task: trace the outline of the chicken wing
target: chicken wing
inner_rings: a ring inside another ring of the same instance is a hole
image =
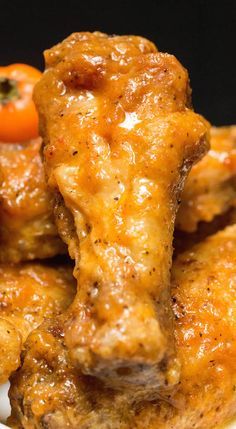
[[[158,52],[152,43],[143,38],[131,36],[118,36],[110,37],[101,33],[77,33],[45,53],[47,69],[43,77],[36,87],[34,97],[40,116],[41,130],[45,145],[44,156],[49,186],[56,196],[56,212],[57,224],[62,237],[68,244],[71,257],[76,259],[75,275],[78,281],[78,292],[66,324],[66,343],[72,358],[85,374],[92,374],[106,381],[108,385],[119,388],[127,386],[146,391],[156,391],[159,386],[168,386],[177,382],[179,371],[173,344],[173,333],[169,294],[169,278],[172,256],[172,235],[179,195],[187,173],[193,162],[198,160],[207,150],[208,123],[190,109],[190,92],[187,72],[173,56]]]
[[[82,375],[71,363],[64,343],[63,324],[59,318],[51,324],[45,325],[32,333],[28,339],[22,368],[13,376],[10,395],[13,412],[11,422],[14,428],[14,421],[20,428],[29,429],[33,428],[56,429],[141,429],[214,429],[236,414],[236,304],[235,300],[236,286],[236,225],[232,225],[179,256],[173,265],[172,280],[172,306],[175,317],[174,325],[178,356],[182,367],[181,378],[177,388],[163,392],[164,398],[150,402],[135,403],[135,398],[124,392],[119,392],[107,389],[94,378]]]
[[[0,144],[0,262],[12,262],[16,263],[20,261],[31,260],[37,258],[47,258],[65,252],[65,248],[58,235],[53,219],[53,215],[51,198],[47,190],[42,161],[39,153],[41,145],[41,140],[37,139],[23,144]]]
[[[178,354],[182,369],[179,390],[169,396],[170,404],[150,405],[142,410],[137,419],[137,428],[186,429],[204,429],[217,428],[230,418],[236,416],[236,303],[235,299],[236,285],[236,225],[228,227],[195,246],[178,257],[173,266],[172,281],[172,298],[175,317],[175,332]]]
[[[232,206],[228,211],[214,217],[212,221],[208,222],[199,222],[197,230],[190,233],[185,231],[180,230],[176,228],[174,232],[174,243],[173,241],[174,251],[173,258],[176,258],[176,256],[191,248],[194,245],[204,240],[209,236],[215,234],[227,226],[232,225],[236,223],[236,207]]]
[[[203,159],[193,167],[187,179],[181,199],[181,203],[176,220],[176,227],[182,231],[193,232],[197,230],[199,222],[212,222],[216,216],[221,215],[226,212],[236,204],[236,126],[229,127],[211,128],[211,149]]]
[[[75,291],[71,266],[56,266],[56,267],[34,263],[29,264],[25,263],[20,265],[10,265],[4,264],[0,265],[0,350],[1,354],[0,365],[0,383],[5,382],[8,378],[12,371],[18,367],[20,363],[20,353],[24,343],[29,333],[41,324],[44,318],[49,318],[60,313],[66,309],[72,301]]]

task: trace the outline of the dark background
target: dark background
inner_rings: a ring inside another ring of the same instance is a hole
[[[136,34],[144,36],[154,41],[160,50],[175,54],[178,58],[189,71],[193,90],[193,99],[195,110],[203,114],[214,124],[219,125],[236,123],[236,0],[165,0],[138,0],[134,1],[116,0],[105,1],[77,0],[33,1],[29,2],[9,0],[0,0],[0,64],[4,65],[13,62],[27,62],[43,69],[42,51],[56,43],[74,31],[95,30],[119,34]]]

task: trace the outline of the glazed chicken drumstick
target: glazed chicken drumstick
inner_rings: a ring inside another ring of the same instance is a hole
[[[41,81],[36,85],[34,97],[40,116],[41,131],[44,141],[44,157],[48,183],[55,196],[56,221],[61,235],[68,245],[70,254],[76,261],[75,275],[78,282],[78,292],[65,324],[65,338],[72,360],[84,373],[97,376],[115,388],[138,386],[146,392],[163,386],[167,387],[178,382],[179,368],[175,355],[169,293],[173,230],[178,200],[186,175],[192,164],[204,154],[208,146],[207,140],[208,124],[190,109],[190,92],[187,72],[173,56],[158,52],[152,43],[143,38],[131,36],[109,36],[98,33],[76,33],[44,54],[47,68]]]

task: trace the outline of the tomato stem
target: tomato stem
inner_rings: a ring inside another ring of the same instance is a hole
[[[0,77],[0,104],[6,104],[11,101],[15,99],[19,98],[19,93],[17,85],[17,81],[15,80],[4,77]]]

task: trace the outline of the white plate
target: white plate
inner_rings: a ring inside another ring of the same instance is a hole
[[[9,383],[6,384],[1,386],[0,387],[0,419],[3,423],[9,415],[10,413],[10,406],[8,396]],[[236,421],[233,423],[232,423],[223,429],[236,429]],[[9,427],[4,425],[5,424],[0,423],[0,429],[10,429]]]
[[[9,383],[7,383],[3,385],[0,385],[0,420],[1,422],[5,422],[5,421],[10,414],[10,405],[9,401],[8,396]],[[0,422],[0,429],[2,429],[4,426],[3,427]]]

